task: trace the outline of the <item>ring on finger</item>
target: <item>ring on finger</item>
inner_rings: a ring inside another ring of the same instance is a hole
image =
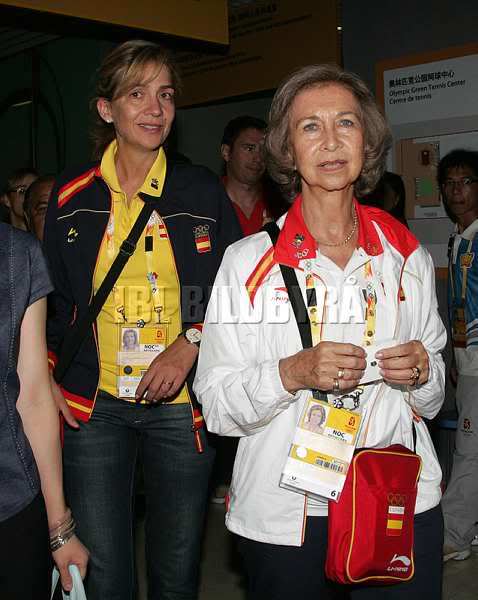
[[[344,369],[339,368],[337,372],[337,379],[342,379],[344,377],[345,373]]]
[[[333,392],[339,392],[340,390],[340,380],[336,378],[334,378],[333,383],[333,389],[332,387]]]
[[[416,367],[411,367],[411,369],[412,373],[411,378],[414,382],[415,385],[418,381],[420,377],[421,372],[418,366],[414,366]]]

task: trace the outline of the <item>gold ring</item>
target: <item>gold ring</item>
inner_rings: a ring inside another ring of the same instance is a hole
[[[342,379],[344,377],[345,371],[343,369],[339,368],[337,372],[337,379]]]
[[[340,390],[340,383],[339,379],[335,378],[334,377],[333,384],[333,392],[339,392]]]
[[[416,367],[411,367],[412,373],[411,379],[415,382],[415,385],[418,382],[421,372],[418,366],[414,366]]]

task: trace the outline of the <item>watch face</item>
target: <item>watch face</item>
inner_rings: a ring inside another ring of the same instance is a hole
[[[185,336],[187,340],[191,343],[197,344],[200,343],[201,339],[201,331],[198,329],[194,328],[190,328],[185,331]]]

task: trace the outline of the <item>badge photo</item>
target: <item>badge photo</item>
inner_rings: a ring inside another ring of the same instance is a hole
[[[462,254],[460,258],[460,266],[463,268],[470,268],[472,265],[474,258],[474,253],[470,253],[469,252]]]
[[[345,482],[348,470],[355,448],[361,423],[361,414],[345,409],[338,409],[327,403],[310,397],[303,407],[300,418],[291,442],[290,449],[283,468],[279,486],[315,498],[338,500]]]
[[[119,328],[119,333],[117,363],[117,393],[119,398],[134,398],[137,387],[155,357],[166,349],[167,345],[168,332],[166,323],[150,327],[123,326]]]

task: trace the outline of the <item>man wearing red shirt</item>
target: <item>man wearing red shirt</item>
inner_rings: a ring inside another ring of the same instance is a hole
[[[269,215],[264,201],[263,178],[265,171],[265,166],[263,156],[263,146],[266,128],[266,121],[250,116],[239,116],[228,123],[224,131],[221,146],[221,153],[225,163],[225,176],[223,180],[227,193],[231,200],[235,209],[242,229],[245,236],[255,233],[260,230],[263,224],[272,215]]]
[[[233,118],[225,127],[221,144],[221,152],[225,165],[223,183],[237,215],[244,237],[259,232],[266,221],[279,218],[288,208],[288,204],[281,195],[275,185],[266,173],[263,155],[263,145],[267,126],[265,121],[248,115]],[[214,503],[224,503],[232,473],[237,444],[237,438],[223,438],[219,436],[211,436],[217,452],[213,478],[214,489],[212,499]]]

